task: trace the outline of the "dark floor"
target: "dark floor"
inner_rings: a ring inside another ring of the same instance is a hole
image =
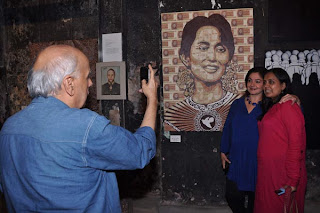
[[[228,206],[210,206],[203,207],[195,206],[171,205],[165,204],[160,202],[160,193],[150,193],[142,198],[136,199],[127,199],[124,206],[122,205],[124,212],[133,213],[233,213]],[[306,200],[305,205],[305,213],[320,213],[320,201],[314,201]],[[4,203],[0,202],[0,213],[6,213],[4,206]]]
[[[129,201],[129,213],[210,213],[232,213],[231,209],[227,206],[213,206],[207,207],[189,206],[165,205],[160,202],[160,195],[156,193],[148,193],[145,197],[138,199],[134,199]],[[306,200],[305,207],[305,213],[320,213],[320,201],[312,201]]]

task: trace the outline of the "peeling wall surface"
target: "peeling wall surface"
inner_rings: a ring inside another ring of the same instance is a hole
[[[29,104],[31,100],[28,94],[26,84],[27,74],[36,56],[40,50],[51,44],[68,44],[76,47],[82,50],[88,55],[91,64],[91,69],[94,69],[98,54],[97,47],[98,19],[98,5],[92,1],[50,1],[45,4],[37,1],[3,1],[5,36],[4,64],[7,81],[7,88],[9,96],[10,115],[14,114]],[[91,97],[95,95],[93,86],[90,91],[94,94],[89,96],[87,104],[94,102]],[[93,110],[97,111],[97,101],[92,105]]]
[[[158,68],[157,79],[162,83],[161,54],[161,23],[160,18],[162,13],[219,9],[248,8],[253,8],[254,20],[254,66],[264,66],[265,60],[265,51],[272,49],[320,49],[320,42],[314,41],[284,42],[269,42],[267,32],[268,1],[264,0],[199,0],[195,1],[185,0],[89,0],[50,0],[46,1],[32,0],[2,0],[0,12],[1,27],[0,42],[0,125],[9,116],[19,111],[31,101],[28,95],[26,86],[27,74],[39,50],[51,44],[70,44],[82,50],[89,58],[92,72],[90,76],[95,84],[95,63],[101,60],[101,34],[122,32],[123,59],[126,63],[127,81],[127,100],[97,100],[95,86],[91,87],[87,102],[86,107],[109,117],[109,112],[115,106],[119,107],[120,119],[120,125],[134,132],[140,125],[143,118],[146,102],[145,97],[137,92],[140,86],[140,68],[150,62]],[[162,86],[160,83],[159,92],[159,110],[157,124],[157,155],[145,169],[133,171],[122,171],[117,173],[121,198],[130,198],[143,195],[149,191],[160,190],[164,204],[210,205],[225,204],[225,175],[222,170],[219,151],[221,132],[172,132],[163,130],[163,101]],[[307,156],[308,183],[306,199],[320,199],[320,155],[319,150],[308,149]],[[181,143],[170,142],[170,136],[177,135],[181,137]],[[124,213],[126,207],[124,203]]]

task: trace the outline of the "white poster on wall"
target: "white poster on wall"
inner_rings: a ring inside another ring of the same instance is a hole
[[[103,62],[109,62],[118,61],[122,61],[122,33],[113,33],[109,34],[102,34],[102,50]]]

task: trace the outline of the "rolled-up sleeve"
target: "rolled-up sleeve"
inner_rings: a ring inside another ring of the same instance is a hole
[[[111,125],[109,120],[102,116],[98,116],[94,120],[87,128],[88,133],[82,144],[83,148],[83,159],[86,165],[86,166],[106,170],[128,170],[142,168],[148,164],[155,155],[156,151],[156,138],[154,130],[150,127],[140,127],[134,134],[122,127]]]

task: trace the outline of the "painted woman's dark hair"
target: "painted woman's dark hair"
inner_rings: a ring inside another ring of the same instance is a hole
[[[195,40],[197,31],[202,27],[207,26],[212,26],[217,28],[221,34],[221,43],[226,46],[229,52],[229,60],[231,60],[234,54],[234,50],[235,48],[234,44],[234,40],[230,24],[229,23],[224,17],[219,14],[212,14],[212,15],[208,17],[202,16],[198,16],[189,21],[185,26],[183,30],[181,45],[181,47],[179,51],[179,56],[183,55],[186,57],[190,57],[190,52],[191,46]]]

